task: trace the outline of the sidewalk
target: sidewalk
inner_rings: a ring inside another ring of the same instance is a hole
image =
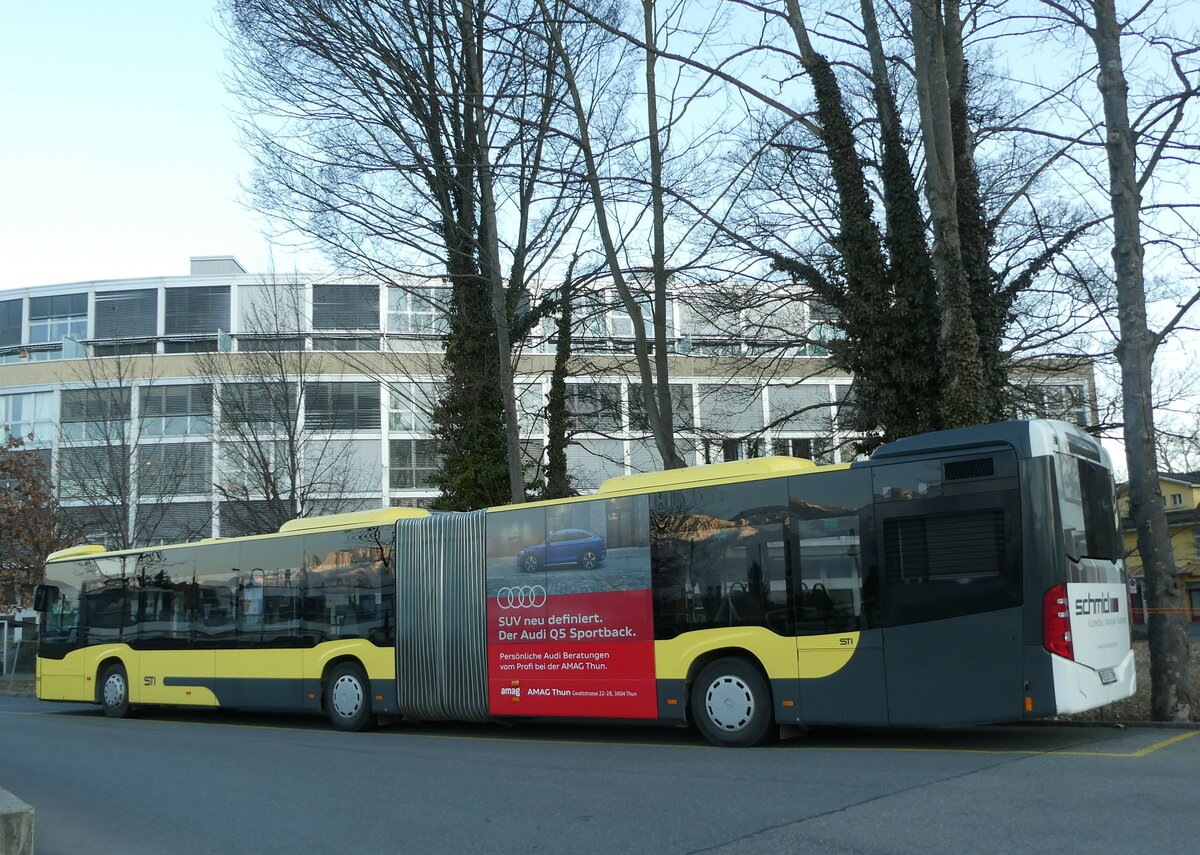
[[[35,673],[15,673],[11,675],[0,675],[0,694],[32,697],[35,693]]]

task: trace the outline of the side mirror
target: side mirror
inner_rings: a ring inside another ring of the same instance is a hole
[[[60,592],[58,587],[53,585],[39,585],[35,588],[34,595],[34,608],[37,613],[46,613],[58,599]]]

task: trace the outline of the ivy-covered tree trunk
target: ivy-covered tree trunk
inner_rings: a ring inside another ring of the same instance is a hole
[[[982,421],[996,421],[1003,418],[1007,376],[1003,361],[1002,344],[1009,306],[999,291],[989,263],[992,246],[992,233],[984,210],[975,158],[974,136],[970,127],[968,114],[969,68],[964,54],[959,0],[943,0],[944,15],[942,41],[945,54],[950,127],[954,156],[954,170],[956,189],[956,211],[962,263],[978,340],[980,366],[983,386],[981,393]]]
[[[881,156],[880,173],[886,225],[886,240],[894,288],[894,311],[887,320],[895,335],[888,338],[893,348],[893,369],[903,383],[897,397],[909,401],[908,406],[897,410],[888,438],[933,430],[939,426],[938,396],[939,372],[938,332],[941,321],[937,284],[927,246],[923,211],[902,136],[902,128],[889,76],[872,0],[859,0],[870,61],[872,87],[880,131]]]
[[[547,434],[547,472],[544,498],[563,498],[573,494],[568,474],[566,454],[568,424],[566,401],[566,381],[572,348],[572,324],[571,295],[573,288],[572,276],[569,271],[560,288],[560,310],[556,330],[556,345],[554,365],[551,376],[546,412]]]
[[[958,214],[958,192],[954,140],[952,130],[947,59],[943,37],[943,23],[939,0],[911,0],[912,22],[917,94],[927,165],[925,186],[933,227],[933,261],[938,280],[941,306],[939,349],[941,356],[941,421],[945,427],[965,426],[989,421],[978,330],[975,323],[971,290],[964,258]]]
[[[433,429],[442,463],[433,483],[442,490],[433,507],[445,510],[465,510],[509,503],[510,493],[505,424],[490,283],[477,270],[474,254],[475,245],[469,229],[455,244],[449,241],[452,296],[448,334],[444,337],[446,386],[433,414]]]

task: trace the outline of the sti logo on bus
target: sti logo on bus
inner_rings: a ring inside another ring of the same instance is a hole
[[[1086,598],[1075,599],[1075,616],[1120,613],[1120,598],[1099,598],[1090,596]]]

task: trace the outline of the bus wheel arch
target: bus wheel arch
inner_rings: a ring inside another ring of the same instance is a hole
[[[99,663],[96,672],[96,701],[103,709],[107,716],[115,718],[127,717],[133,710],[130,698],[130,687],[127,668],[119,657],[110,657]]]
[[[707,740],[718,746],[744,747],[758,745],[766,741],[774,732],[774,709],[770,682],[760,661],[752,654],[740,648],[713,651],[693,663],[688,679],[688,711],[690,720]]]
[[[360,731],[367,728],[373,721],[371,686],[366,670],[360,660],[352,656],[343,656],[332,660],[326,664],[322,678],[322,708],[330,722],[337,729],[347,731]]]

